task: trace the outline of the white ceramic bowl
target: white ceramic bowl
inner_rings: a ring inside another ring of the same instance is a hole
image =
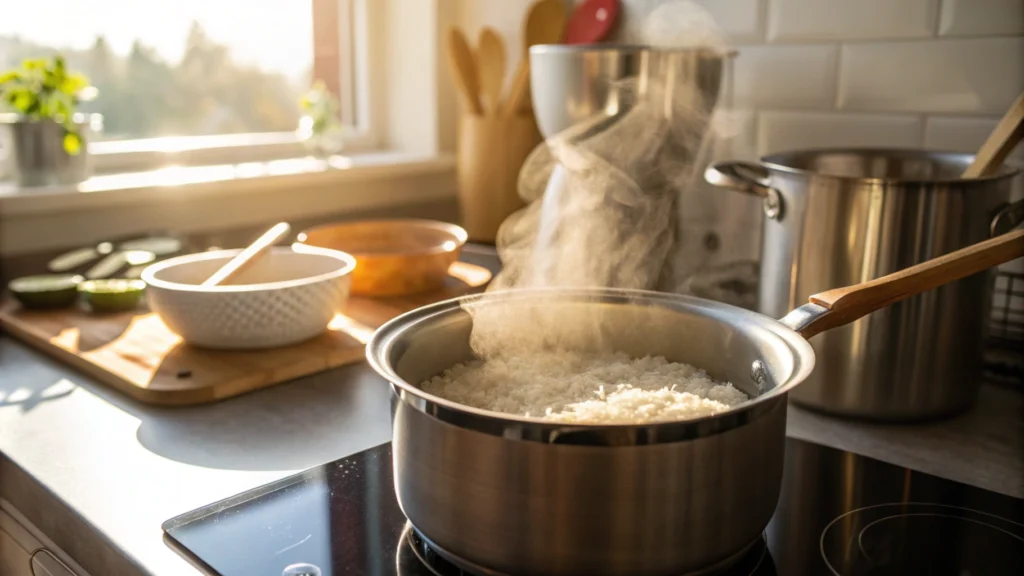
[[[166,325],[190,344],[201,347],[223,349],[253,349],[277,347],[297,343],[322,333],[347,299],[355,262],[352,256],[339,251],[302,246],[296,251],[289,247],[276,247],[238,275],[228,286],[203,287],[199,284],[241,250],[227,250],[194,254],[170,259],[153,265],[144,270],[142,278],[148,285],[146,298],[150,309],[157,313]]]

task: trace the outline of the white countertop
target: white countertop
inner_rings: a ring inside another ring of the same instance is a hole
[[[174,409],[154,408],[134,402],[8,338],[0,337],[0,460],[0,496],[12,501],[25,515],[95,576],[139,574],[195,576],[198,572],[164,544],[160,525],[171,517],[315,465],[366,449],[391,438],[388,387],[365,364],[339,369],[213,405]],[[1024,394],[1017,390],[984,386],[979,404],[969,415],[927,425],[891,426],[835,420],[791,406],[788,434],[1024,499]]]

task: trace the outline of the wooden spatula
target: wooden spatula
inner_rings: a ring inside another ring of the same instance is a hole
[[[499,109],[506,68],[506,52],[503,40],[492,27],[483,27],[480,32],[478,44],[478,53],[477,62],[480,81],[488,114],[496,115]]]
[[[456,28],[449,28],[447,36],[449,65],[464,104],[468,111],[475,115],[483,115],[483,110],[479,99],[480,87],[476,62],[473,52],[464,34]]]
[[[271,228],[237,255],[225,264],[200,285],[204,287],[210,287],[224,284],[253,263],[290,230],[289,223],[281,222]]]
[[[1002,164],[1007,156],[1020,141],[1024,133],[1024,93],[1022,93],[1001,120],[977,153],[973,162],[962,174],[962,178],[969,179],[985,177],[993,175]]]

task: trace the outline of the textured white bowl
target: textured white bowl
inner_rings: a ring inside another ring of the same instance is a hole
[[[150,309],[157,313],[168,327],[194,346],[221,349],[255,349],[285,346],[303,341],[322,333],[347,300],[355,259],[344,252],[303,246],[297,251],[284,247],[274,248],[225,286],[201,287],[201,283],[241,250],[227,250],[194,254],[170,259],[150,266],[143,271],[142,278],[148,285],[146,298]]]

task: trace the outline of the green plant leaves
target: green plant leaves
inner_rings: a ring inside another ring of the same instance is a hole
[[[73,156],[80,154],[82,144],[80,136],[75,132],[67,131],[63,139],[63,147],[67,153]]]
[[[11,70],[6,72],[0,73],[0,86],[7,83],[22,79],[20,71],[16,70]]]
[[[23,61],[20,69],[12,70],[0,74],[0,100],[15,111],[27,118],[35,120],[48,119],[60,123],[64,129],[63,147],[68,154],[77,155],[82,151],[83,140],[74,123],[74,113],[78,100],[78,94],[89,86],[89,79],[81,74],[67,71],[64,58],[59,55],[50,60],[44,59],[27,59]]]

